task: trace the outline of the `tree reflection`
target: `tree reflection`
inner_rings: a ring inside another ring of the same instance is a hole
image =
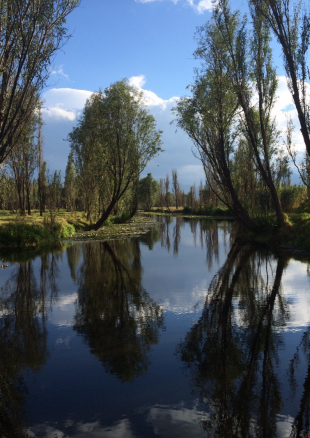
[[[179,249],[179,245],[181,241],[181,227],[184,226],[183,219],[182,217],[176,217],[176,220],[175,225],[173,231],[173,252],[174,256],[178,255]]]
[[[26,437],[27,435],[22,428],[23,405],[25,400],[26,392],[22,377],[22,371],[27,368],[31,368],[36,371],[40,369],[46,360],[47,352],[46,341],[47,335],[45,322],[46,318],[46,272],[48,268],[47,258],[43,256],[41,260],[40,279],[39,286],[34,273],[33,262],[29,261],[18,264],[9,280],[0,288],[0,349],[1,353],[0,368],[0,436],[9,438]]]
[[[182,235],[181,230],[186,224],[189,226],[193,239],[194,246],[196,246],[198,237],[201,248],[205,247],[207,252],[207,264],[209,269],[211,269],[214,261],[219,262],[219,233],[226,253],[228,236],[230,236],[231,224],[226,221],[220,222],[214,220],[197,218],[190,218],[178,216],[158,216],[157,219],[158,227],[160,234],[161,246],[166,248],[169,253],[171,246],[171,241],[173,238],[173,255],[177,256],[179,252],[179,248]]]
[[[140,260],[140,251],[138,238],[119,241],[106,242],[99,244],[85,244],[84,249],[84,263],[80,270],[79,277],[79,305],[74,326],[77,331],[84,336],[92,351],[102,362],[107,371],[115,375],[122,381],[130,381],[147,371],[149,361],[148,354],[152,345],[158,343],[159,328],[163,326],[163,319],[162,310],[149,296],[142,286],[142,268]]]
[[[290,438],[304,438],[310,436],[310,328],[303,334],[300,344],[297,347],[296,352],[290,363],[289,372],[289,378],[293,394],[294,395],[297,387],[296,376],[301,359],[301,353],[305,356],[307,363],[307,372],[303,387],[303,392],[300,403],[298,412],[294,421],[291,433]]]
[[[281,294],[281,283],[282,275],[287,263],[287,258],[278,258],[274,269],[275,260],[261,253],[256,253],[254,248],[242,246],[234,243],[225,264],[211,282],[202,316],[192,328],[178,348],[178,353],[189,369],[194,386],[200,394],[202,400],[207,401],[209,411],[202,425],[209,437],[276,437],[276,416],[279,412],[281,404],[281,396],[277,372],[278,357],[277,349],[282,341],[281,335],[277,329],[278,325],[283,325],[287,316],[287,304]]]
[[[161,246],[167,248],[168,254],[170,251],[171,244],[170,239],[170,224],[172,224],[174,220],[174,217],[170,216],[159,216],[158,219],[159,228],[160,232],[160,236]]]

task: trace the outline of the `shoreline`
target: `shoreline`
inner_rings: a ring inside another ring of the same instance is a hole
[[[82,224],[82,215],[77,215],[74,220],[73,215],[60,214],[55,216],[55,222],[52,228],[50,223],[43,222],[39,223],[35,217],[30,217],[26,219],[16,219],[3,225],[0,229],[0,238],[5,230],[9,230],[13,236],[9,236],[14,243],[9,243],[10,240],[0,239],[0,252],[21,250],[26,252],[31,251],[35,252],[65,244],[84,242],[93,242],[113,240],[134,237],[148,233],[151,228],[157,225],[156,216],[181,217],[187,219],[203,219],[221,221],[235,221],[231,216],[220,216],[185,214],[181,212],[147,212],[139,211],[137,215],[128,222],[121,224],[107,224],[97,231],[87,229],[90,225],[84,219]],[[286,227],[275,234],[270,227],[258,235],[245,232],[239,229],[234,230],[235,237],[240,243],[260,246],[279,254],[284,253],[299,258],[310,259],[310,234],[307,229],[310,228],[310,215],[298,214],[291,214],[292,222],[288,223]],[[43,237],[40,241],[40,232]],[[17,234],[24,233],[24,235]]]

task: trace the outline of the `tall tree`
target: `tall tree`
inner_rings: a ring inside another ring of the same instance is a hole
[[[251,145],[254,153],[253,157],[257,167],[271,195],[278,225],[282,225],[284,218],[280,202],[274,182],[271,163],[276,151],[277,138],[279,134],[272,112],[276,97],[277,83],[276,71],[272,63],[272,53],[270,45],[270,30],[263,15],[262,10],[253,3],[249,3],[252,22],[252,38],[246,30],[246,19],[239,19],[239,13],[231,11],[228,0],[220,0],[215,10],[215,19],[230,58],[230,78],[240,106],[243,112],[244,133]],[[258,97],[257,107],[253,106],[254,90]]]
[[[14,150],[12,150],[8,159],[8,165],[12,170],[14,175],[15,183],[19,199],[19,206],[21,214],[24,215],[27,209],[28,214],[31,214],[30,196],[31,188],[31,181],[34,172],[37,166],[37,145],[34,139],[34,134],[37,123],[37,117],[33,114],[31,119],[29,125],[24,131],[18,142],[15,146]]]
[[[151,173],[147,173],[149,174],[144,178],[142,178],[139,182],[139,205],[142,209],[146,211],[150,211],[154,205],[155,204],[155,200],[158,194],[159,188],[159,183],[153,178]]]
[[[77,178],[76,171],[74,163],[74,158],[72,149],[68,157],[68,162],[66,167],[64,187],[65,189],[65,194],[67,210],[72,212],[75,208],[76,190],[76,182]]]
[[[302,134],[308,156],[310,156],[310,112],[307,91],[310,74],[309,68],[307,64],[308,53],[310,41],[310,13],[301,1],[294,2],[290,0],[251,0],[251,2],[264,16],[277,39],[282,49],[283,60],[288,80],[288,85],[295,104]]]
[[[166,174],[166,177],[164,183],[165,202],[166,207],[169,212],[170,210],[170,194],[169,190],[170,184],[169,174]]]
[[[172,171],[172,188],[175,199],[175,204],[177,210],[179,206],[180,194],[180,184],[179,184],[177,171],[178,170],[174,169]]]
[[[143,95],[134,87],[129,85],[126,79],[113,84],[104,90],[92,95],[88,101],[78,125],[69,136],[69,140],[76,155],[84,153],[86,148],[92,143],[92,153],[94,158],[91,167],[97,186],[105,188],[107,203],[100,218],[95,225],[95,229],[100,228],[104,223],[123,196],[130,190],[137,190],[137,182],[140,174],[148,163],[161,149],[161,131],[156,130],[155,118],[149,114],[143,103]]]
[[[46,197],[46,162],[43,161],[43,141],[42,126],[43,124],[42,119],[41,102],[39,102],[38,113],[38,192],[39,204],[40,216],[42,216],[45,209]]]
[[[41,91],[45,86],[50,73],[50,66],[54,56],[69,37],[67,30],[64,26],[66,16],[79,5],[79,0],[1,0],[0,5],[0,144],[0,163],[4,161],[21,136],[29,121],[38,103],[38,97]]]
[[[198,71],[194,85],[190,87],[193,96],[183,98],[179,101],[175,110],[178,124],[191,138],[198,152],[197,156],[203,164],[208,184],[226,206],[230,208],[237,220],[250,230],[255,230],[257,227],[254,221],[239,200],[237,193],[232,180],[231,170],[233,159],[234,143],[237,135],[235,127],[237,119],[237,111],[239,107],[238,98],[230,78],[230,72],[233,68],[232,60],[218,25],[218,15],[216,9],[211,21],[199,30],[199,46],[194,55],[203,59],[204,63],[200,71]],[[231,19],[231,27],[236,28],[238,23]]]

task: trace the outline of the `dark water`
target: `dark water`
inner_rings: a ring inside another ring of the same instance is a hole
[[[0,272],[0,436],[9,438],[20,437],[68,438],[205,437],[233,438],[263,437],[310,437],[310,283],[307,263],[270,253],[256,248],[233,243],[229,223],[189,219],[160,217],[158,226],[142,237],[103,243],[76,244],[63,251],[56,251],[29,259],[21,253],[5,256],[10,266]]]

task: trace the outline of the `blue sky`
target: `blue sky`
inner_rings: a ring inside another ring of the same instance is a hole
[[[192,145],[187,136],[169,123],[173,118],[171,110],[178,98],[187,94],[186,86],[192,82],[193,70],[200,63],[191,56],[197,46],[193,36],[197,26],[203,25],[211,16],[212,5],[211,0],[82,0],[81,5],[67,18],[67,26],[72,36],[54,60],[48,88],[43,92],[44,106],[44,120],[45,158],[51,171],[61,169],[63,177],[69,151],[69,144],[64,140],[77,122],[87,98],[93,92],[123,78],[127,78],[144,92],[149,111],[155,116],[159,130],[163,130],[163,153],[149,164],[141,176],[151,171],[155,178],[162,178],[174,168],[178,170],[181,184],[187,189],[195,182],[198,186],[200,179],[204,179],[203,170],[198,160],[193,157],[191,150]],[[280,97],[276,110],[282,124],[284,119],[284,108],[290,108],[291,98],[286,89],[286,82],[284,78],[280,82]],[[277,51],[275,62],[279,67],[279,75],[283,75],[282,62]],[[245,4],[241,1],[232,5],[241,10],[245,10]],[[300,142],[297,133],[296,144]]]

